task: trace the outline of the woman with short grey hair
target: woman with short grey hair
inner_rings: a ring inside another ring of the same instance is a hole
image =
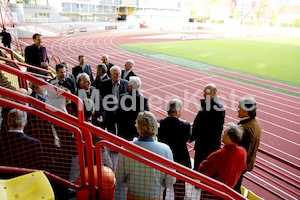
[[[162,199],[163,194],[163,190],[167,187],[171,187],[175,182],[175,178],[159,170],[154,169],[151,167],[138,161],[123,155],[124,154],[120,154],[119,157],[118,164],[116,172],[116,177],[119,184],[126,183],[128,189],[127,194],[127,199],[141,199],[158,200]],[[133,140],[132,143],[153,152],[170,160],[173,160],[173,155],[171,150],[169,146],[163,143],[155,141],[153,137],[157,132],[158,128],[158,124],[156,118],[153,113],[148,111],[144,111],[139,113],[136,121],[137,123],[137,128],[139,135],[138,139]],[[125,193],[123,197],[118,197],[118,199],[125,199]],[[120,191],[117,195],[121,195]]]

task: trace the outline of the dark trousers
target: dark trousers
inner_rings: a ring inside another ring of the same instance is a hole
[[[198,169],[200,165],[200,163],[208,157],[213,151],[212,152],[210,151],[205,151],[197,150],[195,151],[194,160],[194,170],[197,171],[198,171]]]
[[[11,43],[3,43],[4,47],[11,48]]]
[[[241,189],[240,189],[242,185],[242,183],[243,177],[246,172],[247,171],[244,171],[239,178],[236,184],[233,189],[239,193],[241,193]]]
[[[117,133],[117,128],[116,130],[117,122],[117,118],[118,120],[117,116],[118,117],[116,112],[107,112],[105,118],[104,122],[105,126],[106,127],[108,132],[115,134]]]
[[[184,200],[185,194],[185,182],[181,180],[179,180],[177,179],[174,185],[175,200]]]

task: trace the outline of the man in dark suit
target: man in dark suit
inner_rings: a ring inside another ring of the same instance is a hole
[[[77,82],[77,76],[79,73],[83,73],[84,72],[88,74],[90,78],[91,84],[94,80],[91,68],[89,65],[85,64],[85,60],[86,60],[85,56],[81,55],[78,56],[79,65],[76,66],[72,68],[72,73],[74,76]]]
[[[102,99],[98,89],[94,88],[96,87],[91,86],[91,83],[88,74],[84,73],[80,73],[77,77],[78,83],[77,81],[78,89],[76,95],[83,100],[84,99],[88,99],[92,100],[95,106],[95,111],[93,114],[92,122],[93,124],[102,128],[105,128],[103,123],[104,117],[104,113],[105,115],[102,105]]]
[[[125,64],[125,68],[126,69],[122,70],[122,73],[121,78],[125,79],[129,81],[129,78],[132,76],[136,76],[136,75],[132,70],[132,69],[135,64],[133,60],[127,60]]]
[[[11,40],[12,42],[11,34],[7,32],[6,33],[6,29],[5,26],[0,34],[1,37],[2,35],[2,42],[5,48],[6,47],[11,48]]]
[[[190,138],[191,134],[190,123],[180,120],[179,118],[181,115],[182,106],[182,102],[178,99],[172,99],[168,102],[167,109],[168,116],[164,119],[160,121],[160,126],[158,134],[158,138],[160,142],[166,143],[171,149],[174,157],[174,161],[187,167],[191,169],[191,163],[189,154],[186,143]],[[174,183],[175,200],[183,200],[185,195],[185,182],[177,178],[175,185]]]
[[[107,74],[107,66],[105,64],[101,63],[102,64],[97,65],[97,75],[94,82],[92,83],[92,87],[93,85],[96,89],[100,89],[100,87],[103,81],[107,80],[108,78],[109,80],[109,76]]]
[[[62,86],[70,90],[72,94],[75,94],[77,90],[76,82],[75,84],[72,79],[66,77],[66,69],[64,65],[60,64],[59,64],[57,65],[56,66],[56,77],[55,77],[48,82],[51,84],[57,86],[57,87]]]
[[[205,159],[213,152],[219,149],[221,145],[221,136],[223,128],[225,114],[225,110],[223,106],[219,101],[217,97],[217,88],[215,84],[207,84],[204,89],[204,99],[201,99],[201,108],[196,117],[193,124],[191,141],[196,140],[194,148],[195,152],[194,161],[194,170],[198,171],[199,166],[201,162]]]
[[[135,126],[138,113],[142,111],[149,111],[148,99],[141,94],[139,92],[141,86],[141,82],[140,78],[136,77],[130,77],[128,85],[128,87],[130,91],[129,92],[122,95],[121,94],[120,101],[119,111],[118,115],[119,119],[118,124],[119,124],[118,135],[119,136],[130,141],[132,141],[134,137],[138,137],[138,133],[137,130]]]
[[[116,130],[118,114],[119,104],[120,96],[123,94],[128,92],[128,81],[126,80],[121,79],[121,68],[117,66],[113,66],[110,70],[111,76],[111,78],[106,80],[102,82],[100,89],[100,93],[103,100],[103,105],[105,112],[105,116],[104,120],[107,130],[112,133],[116,134]]]
[[[114,65],[113,63],[109,62],[109,56],[107,54],[103,54],[101,58],[102,63],[106,65],[107,67],[107,74],[110,78],[111,77],[110,72],[111,67],[115,66]]]
[[[15,109],[12,109],[8,114],[8,123],[9,131],[1,134],[0,147],[0,153],[1,161],[0,165],[4,166],[17,167],[29,168],[36,169],[43,169],[44,165],[43,156],[43,150],[40,141],[34,138],[28,136],[22,131],[26,125],[27,121],[27,113],[23,111]]]
[[[44,46],[41,46],[42,42],[42,36],[39,34],[34,34],[33,37],[34,44],[26,47],[25,50],[25,63],[44,69],[48,70],[49,60],[46,49]],[[45,72],[41,72],[41,71],[29,68],[27,68],[27,71],[30,72],[40,74],[46,76],[47,76],[47,73]]]

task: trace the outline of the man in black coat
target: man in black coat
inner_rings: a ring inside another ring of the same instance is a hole
[[[85,60],[86,60],[85,56],[81,55],[78,56],[79,65],[76,66],[72,68],[72,73],[74,76],[76,80],[77,81],[78,81],[77,79],[77,75],[84,72],[88,74],[90,79],[90,81],[92,84],[94,80],[92,72],[90,65],[85,64]]]
[[[109,62],[109,56],[107,54],[103,54],[101,58],[102,63],[106,65],[107,67],[107,74],[110,78],[111,77],[110,73],[110,69],[115,65],[113,63]]]
[[[99,90],[92,86],[91,85],[90,79],[87,73],[80,73],[77,78],[78,82],[77,81],[78,89],[76,95],[83,100],[84,99],[90,99],[94,103],[95,109],[94,114],[93,112],[92,122],[93,124],[102,128],[105,128],[104,123],[104,116],[105,114],[102,105],[102,99]]]
[[[127,60],[125,64],[125,68],[126,69],[122,70],[121,78],[125,79],[129,81],[129,78],[132,76],[136,76],[136,75],[132,70],[132,69],[135,64],[133,60]]]
[[[70,90],[72,94],[75,94],[77,90],[77,87],[75,81],[74,83],[72,79],[66,77],[66,67],[64,65],[60,64],[56,65],[56,77],[55,77],[49,81],[49,83],[58,87],[62,86]]]
[[[5,48],[6,47],[11,48],[11,43],[12,39],[10,33],[6,32],[6,28],[3,28],[2,33],[1,31],[0,36],[2,36],[2,42]]]
[[[120,101],[119,111],[118,115],[119,119],[118,125],[119,123],[118,136],[119,136],[130,141],[132,141],[134,137],[138,137],[138,133],[136,128],[135,126],[138,113],[142,111],[149,111],[148,99],[141,94],[139,92],[141,86],[141,82],[140,78],[136,77],[130,77],[128,85],[130,91],[129,92],[122,95],[121,94]]]
[[[25,63],[44,69],[48,70],[49,60],[46,49],[45,47],[41,45],[42,43],[42,36],[39,34],[34,34],[33,37],[34,44],[26,47],[25,50]],[[40,74],[46,76],[47,76],[47,72],[44,72],[37,70],[29,68],[27,68],[27,71],[30,72]]]
[[[198,171],[198,168],[201,162],[205,159],[213,152],[219,149],[221,145],[221,136],[223,128],[224,121],[225,115],[225,111],[223,106],[218,100],[216,93],[217,93],[217,89],[216,85],[212,84],[207,84],[204,89],[204,98],[206,99],[201,99],[201,107],[195,119],[193,124],[191,141],[196,140],[194,148],[195,152],[194,163],[194,170]]]
[[[109,76],[107,74],[107,66],[105,64],[101,63],[102,64],[97,65],[97,75],[93,83],[92,84],[96,89],[100,89],[100,87],[103,81],[107,80],[108,78],[109,80]]]
[[[27,113],[23,111],[15,109],[13,109],[8,113],[8,117],[7,121],[9,129],[9,132],[3,132],[1,136],[0,144],[0,156],[1,158],[0,165],[4,166],[29,168],[36,169],[43,169],[44,165],[42,143],[37,139],[30,137],[23,132],[24,127],[26,126],[27,120]]]
[[[123,94],[128,92],[128,81],[126,80],[121,79],[121,68],[117,66],[113,66],[110,70],[111,78],[106,80],[102,82],[100,89],[100,93],[103,100],[103,106],[105,111],[105,115],[104,122],[108,131],[112,133],[116,134],[116,128],[118,120],[118,113],[120,96]]]
[[[171,149],[174,157],[174,161],[187,167],[191,169],[191,163],[189,154],[186,143],[189,141],[191,134],[190,123],[179,119],[181,114],[182,106],[182,102],[178,99],[171,99],[168,103],[167,107],[168,117],[160,121],[160,127],[158,133],[158,141],[168,144]],[[181,180],[177,179],[175,185],[174,183],[175,200],[183,200],[185,195],[185,182]]]

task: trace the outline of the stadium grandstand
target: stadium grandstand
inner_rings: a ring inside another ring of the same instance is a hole
[[[53,85],[47,82],[56,76],[55,66],[64,60],[74,67],[77,63],[78,46],[74,43],[68,46],[66,40],[56,45],[56,49],[50,49],[50,44],[54,44],[56,40],[74,36],[76,43],[88,39],[102,38],[101,45],[113,54],[117,65],[122,66],[127,58],[121,49],[117,48],[115,44],[106,42],[118,37],[130,37],[138,32],[147,36],[150,32],[154,34],[157,30],[141,30],[139,25],[126,24],[122,22],[103,22],[100,29],[93,23],[89,24],[89,18],[85,18],[88,23],[74,23],[70,28],[67,23],[58,28],[54,28],[41,23],[25,24],[16,29],[10,9],[10,1],[1,0],[2,26],[8,28],[12,36],[12,49],[0,45],[0,89],[1,129],[0,142],[2,147],[0,169],[0,199],[66,199],[75,200],[98,199],[113,200],[126,199],[126,191],[117,185],[114,170],[107,166],[116,164],[115,160],[107,165],[107,154],[126,156],[139,163],[140,168],[145,167],[144,178],[148,179],[146,168],[184,182],[186,190],[179,199],[191,200],[206,199],[300,199],[299,156],[290,157],[284,152],[278,155],[272,153],[271,148],[263,142],[258,151],[258,155],[254,170],[245,174],[241,195],[225,184],[165,158],[138,146],[85,121],[84,102],[78,97],[59,87]],[[36,157],[37,150],[33,152],[28,150],[27,143],[17,140],[7,140],[6,136],[9,130],[8,119],[13,108],[21,111],[26,118],[27,124],[23,127],[25,134],[38,140],[43,152]],[[44,37],[50,61],[48,69],[41,69],[25,63],[24,52],[25,47],[32,44],[32,39],[27,38],[36,32],[40,32]],[[33,84],[50,93],[55,93],[58,99],[67,99],[76,105],[77,115],[72,115],[31,96]],[[174,187],[165,187],[162,199],[174,199]],[[163,110],[152,105],[151,110],[159,120],[167,115]],[[123,18],[134,6],[120,9],[119,17]],[[193,143],[186,143],[192,160],[194,154]],[[96,57],[91,69],[96,75],[96,65],[101,61]],[[149,67],[159,61],[145,58],[144,63],[150,62]],[[44,72],[44,75],[28,72],[28,68]],[[93,136],[99,136],[102,140],[93,145]],[[111,5],[108,17],[111,17],[113,10],[118,8]],[[85,48],[81,52],[88,52],[89,46],[81,45]],[[66,54],[60,44],[69,48]],[[155,89],[156,85],[151,86],[152,81],[147,81],[148,85]],[[28,93],[20,92],[23,87]],[[144,188],[143,192],[147,192],[150,188]],[[136,180],[135,184],[144,184]],[[68,56],[69,52],[77,55]],[[152,190],[156,185],[149,185]],[[206,197],[200,195],[207,192]],[[295,147],[299,149],[299,143]]]

